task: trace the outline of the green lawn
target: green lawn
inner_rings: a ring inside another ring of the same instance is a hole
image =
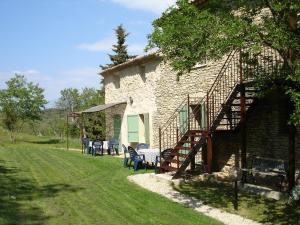
[[[0,224],[65,224],[90,224],[99,224],[103,225],[112,224],[148,224],[178,224],[182,225],[193,224],[220,224],[220,223],[181,205],[172,202],[156,194],[145,190],[128,181],[126,177],[134,172],[122,167],[122,159],[108,156],[94,158],[75,151],[69,151],[54,149],[50,145],[57,146],[57,144],[45,139],[33,138],[25,141],[19,140],[17,144],[11,144],[1,141],[0,146]]]
[[[224,210],[231,213],[236,213],[240,215],[262,223],[263,224],[295,225],[300,224],[300,205],[296,206],[291,206],[287,205],[284,201],[278,201],[265,198],[261,196],[243,192],[239,192],[239,207],[238,211],[235,211],[233,205],[233,187],[230,185],[199,181],[195,181],[193,182],[181,183],[176,189],[184,194],[192,196],[200,199],[210,206]]]

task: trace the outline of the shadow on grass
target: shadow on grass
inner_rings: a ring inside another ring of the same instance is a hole
[[[59,139],[48,139],[50,140],[38,141],[26,141],[26,142],[34,144],[53,144],[64,143]]]
[[[43,198],[50,198],[55,197],[58,193],[63,192],[76,192],[82,188],[75,188],[68,184],[52,184],[43,186],[39,186],[30,179],[21,178],[17,175],[20,171],[16,168],[7,168],[4,164],[3,166],[3,161],[0,161],[0,224],[33,224],[40,225],[45,223],[50,217],[46,215],[43,211],[34,201],[35,200]]]
[[[229,184],[217,183],[198,181],[188,182],[189,183],[181,182],[178,187],[173,187],[182,193],[191,196],[195,197],[203,201],[203,203],[209,205],[213,207],[222,209],[229,212],[238,214],[245,217],[255,220],[264,224],[275,224],[288,225],[292,224],[295,225],[300,224],[300,205],[295,206],[291,206],[282,201],[278,201],[270,199],[257,195],[243,192],[239,192],[239,210],[235,211],[233,207],[233,202],[234,196],[233,187]]]

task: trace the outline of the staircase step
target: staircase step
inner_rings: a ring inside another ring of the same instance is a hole
[[[189,133],[201,133],[203,131],[199,130],[189,130]]]
[[[186,137],[202,137],[202,134],[189,134],[191,135],[187,135]]]
[[[231,106],[240,106],[240,103],[232,103]],[[246,106],[250,106],[252,104],[246,104]]]
[[[180,146],[175,149],[182,150],[191,150],[191,147],[188,147]]]
[[[179,157],[183,158],[187,158],[188,156],[188,154],[184,154],[180,153],[179,154],[178,153]]]
[[[254,98],[254,96],[245,96],[246,101],[247,100],[251,100],[249,99],[253,100]],[[233,98],[235,99],[240,99],[240,96],[236,96],[236,97]]]
[[[176,167],[168,166],[163,166],[161,167],[163,170],[170,171],[177,171],[177,168]]]
[[[177,164],[177,159],[173,159],[169,161],[169,162]],[[180,164],[181,164],[180,160],[179,163]]]
[[[179,142],[183,143],[196,144],[197,142],[198,141],[193,141],[183,140]]]
[[[259,92],[255,89],[246,89],[245,91],[248,92],[255,93]]]

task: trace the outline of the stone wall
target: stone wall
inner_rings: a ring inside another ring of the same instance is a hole
[[[214,62],[208,62],[195,68],[189,73],[178,76],[177,72],[173,71],[169,64],[162,61],[158,58],[152,60],[142,65],[135,65],[131,65],[113,74],[106,75],[104,80],[105,90],[105,103],[120,102],[124,101],[128,103],[124,111],[123,115],[122,130],[122,139],[125,144],[129,144],[127,141],[127,132],[126,115],[135,114],[149,113],[150,127],[150,141],[151,147],[158,147],[159,143],[158,136],[158,131],[159,127],[166,123],[166,122],[183,100],[186,99],[188,94],[192,97],[202,98],[210,88],[224,63],[226,56],[222,60]],[[145,77],[141,77],[140,66],[145,66]],[[129,101],[130,96],[133,101],[131,105]],[[108,134],[111,135],[111,131],[108,130]],[[120,83],[116,85],[119,81]]]
[[[112,139],[114,136],[114,115],[118,114],[119,115],[120,115],[122,120],[124,119],[124,115],[126,107],[126,104],[121,104],[112,107],[108,109],[107,108],[105,112],[106,126],[106,140]],[[122,137],[120,137],[120,138],[122,142]]]
[[[114,108],[107,110],[106,116],[107,130],[107,136],[113,136],[113,114],[121,114],[122,121],[121,126],[121,142],[126,145],[132,145],[128,142],[127,121],[127,115],[149,113],[150,137],[150,144],[152,147],[153,143],[152,123],[153,113],[157,110],[155,99],[155,88],[160,75],[157,70],[158,66],[161,62],[161,58],[156,58],[142,65],[131,65],[113,74],[106,75],[104,80],[105,94],[105,103],[127,102],[126,106],[122,108],[122,112],[114,110]],[[141,66],[145,69],[141,72]],[[140,142],[146,141],[141,138]],[[116,82],[119,82],[116,88]]]
[[[178,73],[172,70],[172,68],[166,63],[161,63],[158,68],[160,72],[161,76],[156,87],[155,91],[157,111],[153,115],[154,140],[154,144],[158,147],[159,140],[158,135],[158,131],[160,126],[164,125],[168,119],[172,116],[174,112],[185,98],[186,100],[189,93],[191,97],[199,97],[199,99],[205,96],[206,92],[209,90],[215,79],[222,67],[226,57],[221,60],[212,62],[209,62],[194,69],[189,73],[178,76]]]
[[[274,91],[267,96],[259,99],[254,104],[247,112],[247,122],[246,126],[247,134],[247,154],[249,158],[252,155],[257,155],[263,157],[288,160],[288,148],[287,107],[287,100],[283,93],[276,91]],[[226,168],[233,166],[235,162],[235,159],[239,159],[240,155],[240,134],[238,130],[234,132],[216,132],[213,137],[213,167],[214,171],[228,170]],[[300,132],[299,128],[296,137],[296,167],[299,172],[300,169]]]

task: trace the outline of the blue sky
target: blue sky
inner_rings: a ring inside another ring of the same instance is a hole
[[[147,42],[147,35],[152,31],[151,22],[156,18],[169,6],[176,0],[0,0],[0,25],[1,29],[0,42],[0,89],[5,88],[5,82],[16,73],[24,74],[28,80],[38,84],[45,89],[45,96],[49,102],[48,107],[52,106],[58,97],[60,89],[71,87],[77,88],[90,87],[100,88],[100,78],[96,73],[100,71],[98,65],[110,62],[106,53],[110,53],[111,46],[115,41],[115,35],[113,30],[117,25],[122,24],[130,34],[128,38],[129,54],[143,54],[143,50]]]

